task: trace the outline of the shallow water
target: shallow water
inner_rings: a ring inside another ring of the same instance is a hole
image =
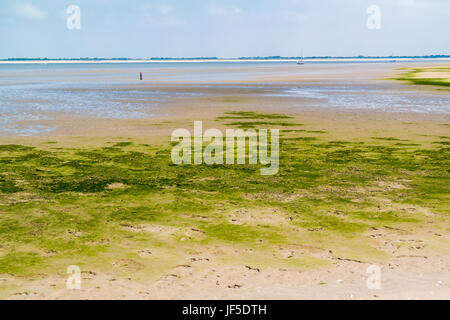
[[[22,126],[24,135],[31,130],[27,125],[9,126],[13,123],[30,120],[52,120],[57,113],[65,113],[75,116],[110,118],[140,118],[149,117],[157,113],[156,109],[161,102],[165,101],[167,93],[155,91],[144,91],[126,90],[118,91],[100,84],[71,83],[63,84],[48,84],[14,85],[0,88],[0,126],[8,132],[19,134]]]
[[[355,110],[372,110],[392,112],[436,113],[445,114],[450,114],[450,95],[438,94],[431,92],[421,92],[401,90],[392,90],[392,86],[362,85],[357,85],[353,84],[346,86],[309,86],[307,85],[287,88],[279,93],[269,95],[276,96],[294,97],[308,99],[311,106]]]
[[[430,91],[418,91],[414,88],[406,89],[401,85],[387,84],[365,79],[352,79],[352,73],[365,75],[361,70],[374,70],[387,67],[387,63],[380,64],[368,63],[349,64],[311,63],[300,67],[291,63],[255,62],[209,62],[205,63],[65,64],[0,64],[0,133],[19,135],[33,135],[50,131],[54,128],[33,121],[56,119],[60,115],[68,115],[76,117],[91,117],[125,119],[145,118],[165,114],[165,104],[173,99],[210,94],[206,88],[226,86],[242,89],[259,89],[263,95],[288,97],[300,101],[308,100],[308,106],[347,109],[377,110],[395,112],[450,113],[450,100],[448,94]],[[288,78],[293,76],[311,79],[314,83],[309,82],[281,85],[276,78]],[[172,86],[170,92],[149,87],[148,85]],[[144,73],[144,81],[138,81],[140,71]],[[182,90],[189,86],[190,90]]]
[[[51,120],[60,114],[83,117],[93,117],[117,119],[131,119],[144,118],[162,114],[160,105],[173,96],[191,96],[196,94],[179,92],[167,92],[155,90],[137,90],[133,87],[144,84],[135,78],[139,73],[136,66],[130,66],[98,64],[92,65],[83,64],[79,65],[63,64],[65,65],[0,65],[0,132],[22,135],[33,135],[38,133],[53,131],[51,127],[40,125],[28,124],[28,121],[39,120]],[[153,76],[159,72],[152,72]]]

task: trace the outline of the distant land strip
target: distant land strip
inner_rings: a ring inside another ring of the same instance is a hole
[[[42,58],[38,57],[14,58],[2,58],[0,61],[49,61],[47,60],[56,61],[60,60],[69,61],[101,61],[110,60],[127,61],[132,60],[136,61],[143,60],[158,60],[156,61],[165,60],[212,60],[285,60],[300,59],[300,56],[287,57],[279,56],[266,56],[264,57],[257,56],[253,57],[224,58],[212,57],[183,57],[179,58],[175,57],[163,57],[141,58],[127,58],[123,57],[119,58],[88,57],[72,58]],[[319,56],[303,57],[306,59],[379,59],[403,59],[407,58],[412,59],[425,59],[430,58],[434,59],[439,58],[450,58],[450,55],[439,54],[439,55],[408,56],[361,56],[363,55],[355,56]]]
[[[260,57],[255,57],[224,58],[212,57],[203,57],[181,58],[163,57],[141,58],[104,58],[96,57],[92,58],[88,57],[74,58],[36,58],[32,57],[24,58],[6,58],[0,59],[0,64],[11,63],[137,63],[160,62],[255,62],[259,61],[274,62],[287,62],[300,59],[303,57],[288,57],[276,56]],[[393,61],[391,62],[414,60],[450,60],[450,55],[427,55],[423,56],[354,56],[350,57],[318,56],[305,57],[304,60],[314,62],[334,62],[345,61],[349,62],[356,61]]]

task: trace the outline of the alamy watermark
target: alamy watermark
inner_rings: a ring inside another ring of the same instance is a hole
[[[245,131],[242,129],[226,129],[225,136],[221,130],[215,129],[209,129],[203,132],[203,125],[202,121],[195,121],[193,136],[188,129],[178,129],[173,132],[170,141],[179,143],[172,150],[171,156],[173,164],[188,164],[201,165],[199,164],[216,165],[250,164],[252,165],[261,164],[267,166],[260,169],[261,175],[276,175],[279,170],[279,129],[249,129]],[[204,146],[205,142],[210,144]],[[269,152],[269,142],[270,144],[270,155]]]
[[[366,23],[368,29],[373,30],[380,30],[381,28],[381,10],[379,6],[377,5],[370,5],[367,9],[366,11],[369,16]]]
[[[366,273],[370,275],[369,276],[366,281],[366,285],[369,290],[380,290],[381,288],[381,268],[377,265],[372,265],[367,268]]]
[[[67,268],[67,272],[69,276],[66,281],[66,288],[69,290],[80,290],[81,288],[81,272],[80,268],[76,265],[72,265]]]
[[[66,21],[66,25],[69,30],[80,30],[81,28],[81,10],[79,6],[75,5],[71,5],[66,8],[66,13],[68,16]]]

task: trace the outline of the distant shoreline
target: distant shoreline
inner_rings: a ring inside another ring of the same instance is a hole
[[[106,64],[149,63],[193,63],[222,62],[294,62],[298,60],[297,58],[281,58],[279,59],[16,59],[18,60],[6,59],[0,60],[0,64]],[[365,57],[361,58],[309,58],[304,59],[305,62],[391,62],[424,61],[450,61],[450,57],[447,56],[443,57],[404,57],[396,58],[392,57],[376,58]]]

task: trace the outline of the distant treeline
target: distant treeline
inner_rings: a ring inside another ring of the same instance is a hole
[[[181,58],[159,57],[147,58],[143,59],[139,58],[140,59],[128,58],[102,58],[97,57],[93,58],[14,58],[0,59],[0,61],[99,61],[112,60],[116,61],[145,60],[158,60],[156,61],[165,60],[220,60],[216,57],[205,57],[185,58]]]
[[[214,57],[200,57],[186,58],[182,58],[164,57],[153,57],[148,59],[149,60],[159,60],[157,61],[164,60],[201,60],[220,60],[220,58]]]
[[[365,56],[359,55],[361,56],[343,56],[345,57],[337,56],[319,56],[303,57],[306,59],[387,59],[410,58],[450,58],[450,55],[436,55],[414,56]],[[255,56],[257,57],[241,57],[236,59],[247,60],[274,60],[281,59],[279,60],[288,59],[297,59],[301,58],[300,56],[290,57],[275,56],[263,57]]]
[[[113,60],[118,61],[141,60],[167,61],[182,60],[224,60],[222,59],[231,60],[275,60],[298,59],[302,58],[298,56],[289,57],[277,56],[271,56],[263,57],[257,56],[255,57],[224,58],[212,57],[202,57],[184,58],[162,57],[154,57],[146,59],[120,58],[72,58],[14,58],[0,59],[0,61],[96,61]],[[317,56],[305,57],[305,59],[392,59],[411,58],[415,59],[422,58],[450,58],[450,55],[444,55],[440,54],[438,55],[412,56],[350,56],[346,57],[332,56]]]
[[[0,61],[97,61],[112,60],[125,61],[129,60],[133,60],[135,59],[127,58],[89,58],[85,57],[87,58],[14,58],[0,59]]]

